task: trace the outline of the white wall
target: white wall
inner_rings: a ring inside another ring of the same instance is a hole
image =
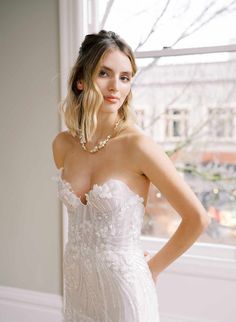
[[[1,94],[0,143],[1,152],[0,165],[0,176],[1,180],[0,189],[1,200],[0,205],[0,261],[0,285],[58,294],[62,294],[61,245],[61,207],[56,195],[56,187],[50,178],[54,173],[55,169],[52,158],[51,143],[53,138],[60,128],[59,116],[57,112],[57,105],[59,101],[59,49],[58,0],[35,0],[9,1],[0,1],[1,58],[0,62]]]
[[[163,316],[171,316],[173,321],[177,320],[177,317],[182,317],[179,321],[184,322],[196,321],[197,322],[234,322],[236,314],[235,301],[236,281],[228,280],[206,276],[196,276],[189,274],[184,274],[164,273],[160,278],[157,289],[158,289],[159,297],[160,310]]]

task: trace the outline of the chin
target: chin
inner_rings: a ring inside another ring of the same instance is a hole
[[[113,106],[109,105],[110,106],[102,106],[100,109],[101,112],[109,113],[113,113],[118,112],[118,111],[120,107],[116,106],[117,107]]]

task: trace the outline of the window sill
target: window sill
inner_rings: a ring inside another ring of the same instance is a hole
[[[186,275],[191,275],[205,278],[209,278],[227,280],[232,280],[236,281],[236,247],[234,246],[199,243],[196,242],[190,249],[181,256],[165,270],[166,273]],[[157,238],[141,235],[141,241],[143,249],[149,252],[151,256],[154,256],[165,244],[169,240]]]

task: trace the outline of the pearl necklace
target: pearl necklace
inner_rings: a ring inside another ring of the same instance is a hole
[[[105,140],[101,140],[93,149],[89,150],[86,148],[85,144],[87,143],[82,134],[82,132],[79,136],[79,140],[81,145],[84,150],[88,152],[93,153],[97,152],[105,146],[112,136],[111,134],[107,136]],[[118,120],[115,124],[114,130],[113,131],[117,128],[121,120],[122,119]],[[79,130],[80,132],[82,131],[80,130]]]

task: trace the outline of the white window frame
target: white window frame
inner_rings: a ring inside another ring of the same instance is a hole
[[[59,0],[59,27],[60,49],[60,93],[61,99],[65,98],[67,91],[67,84],[69,72],[75,61],[82,41],[87,33],[97,32],[98,26],[97,14],[98,8],[98,1],[94,0]],[[63,247],[64,249],[67,241],[68,224],[67,219],[67,211],[65,206],[63,204]],[[62,119],[61,122],[61,131],[65,131],[67,129]]]
[[[98,31],[98,4],[99,0],[59,0],[60,50],[60,65],[61,75],[60,79],[61,99],[65,97],[67,89],[67,82],[69,71],[77,55],[81,41],[87,33]],[[224,245],[198,243],[196,242],[189,250],[167,269],[167,271],[178,274],[195,274],[210,277],[216,276],[217,278],[236,280],[236,247]],[[149,58],[173,56],[228,52],[236,52],[236,44],[231,45],[204,47],[173,49],[169,48],[161,50],[136,52],[135,55],[136,58]],[[153,255],[168,241],[165,239],[141,236],[143,249],[148,251]],[[63,241],[64,249],[67,239],[68,226],[67,221],[67,212],[65,206],[63,206]],[[65,124],[61,121],[61,130],[66,130]]]

